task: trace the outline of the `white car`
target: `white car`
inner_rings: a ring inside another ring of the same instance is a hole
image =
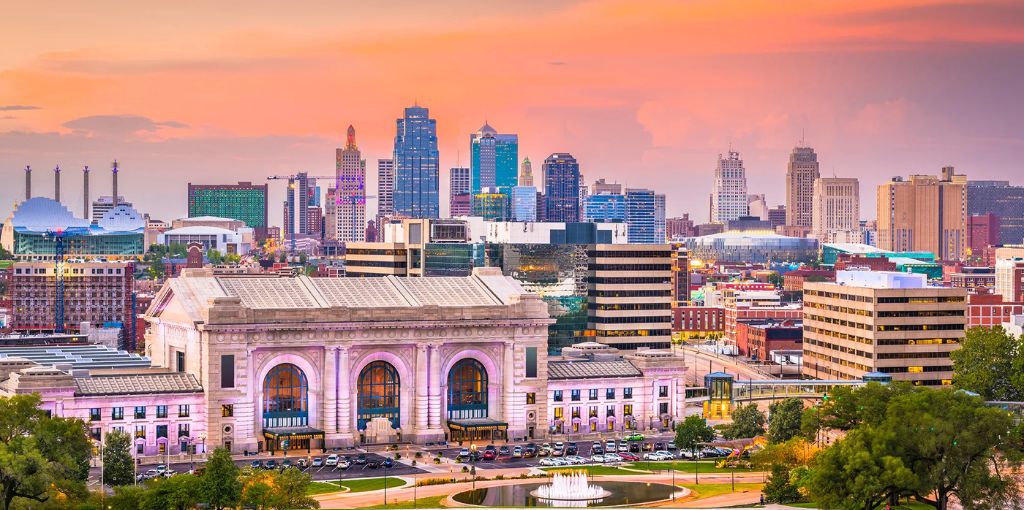
[[[557,466],[563,463],[564,461],[550,457],[546,457],[539,460],[539,465],[544,466]]]
[[[624,442],[619,442],[618,446],[617,451],[621,453],[628,453],[629,451],[629,447],[628,443]]]
[[[591,461],[597,463],[604,463],[605,461],[605,455],[601,454],[596,454],[591,456]]]
[[[610,454],[604,454],[604,463],[619,463],[625,460],[617,454],[612,453]]]
[[[657,451],[655,452],[645,453],[643,457],[645,461],[646,460],[657,461],[672,460],[673,456],[669,453],[665,451]]]
[[[337,468],[340,469],[344,470],[350,468],[352,464],[352,461],[346,458],[343,458],[339,460],[337,464]]]
[[[325,466],[332,466],[330,467],[337,466],[337,465],[339,461],[339,456],[336,454],[332,454],[327,457],[325,462]]]
[[[572,465],[577,465],[586,464],[587,460],[580,456],[572,455],[574,456],[569,456],[565,457],[565,461]]]

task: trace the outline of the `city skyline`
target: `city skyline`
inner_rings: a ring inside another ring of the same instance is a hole
[[[802,135],[820,156],[822,176],[859,176],[866,191],[896,175],[933,172],[951,164],[972,179],[1012,179],[1018,168],[1014,152],[1023,141],[1013,121],[1023,107],[1010,99],[1021,84],[1021,35],[1008,20],[1019,19],[1021,6],[995,1],[967,8],[924,3],[872,2],[856,6],[807,4],[796,21],[763,2],[752,2],[743,10],[715,3],[700,6],[653,2],[640,11],[611,2],[532,4],[487,9],[464,4],[440,4],[429,10],[411,8],[397,14],[363,6],[347,10],[348,19],[365,21],[366,26],[340,37],[329,21],[341,19],[336,7],[314,5],[303,12],[280,13],[258,8],[244,14],[210,7],[191,42],[176,34],[173,23],[158,27],[131,9],[109,17],[111,9],[94,9],[90,23],[69,25],[56,37],[25,31],[46,9],[18,6],[1,26],[18,42],[0,51],[0,167],[9,178],[26,165],[41,169],[101,168],[117,157],[124,165],[121,194],[134,203],[150,203],[152,216],[167,219],[183,214],[167,196],[184,198],[186,183],[260,182],[265,176],[307,171],[312,175],[327,174],[348,123],[359,125],[365,159],[389,159],[394,120],[404,107],[419,101],[437,118],[441,169],[467,163],[465,138],[486,120],[520,136],[520,156],[539,162],[553,152],[572,152],[590,179],[601,177],[666,193],[669,217],[687,213],[702,222],[715,156],[732,144],[744,157],[751,189],[765,190],[769,207],[784,202],[785,159]],[[458,67],[480,51],[471,40],[484,33],[497,35],[497,55],[509,44],[508,63],[475,58],[472,73]],[[12,185],[0,190],[0,214],[5,215],[23,191]],[[724,26],[750,28],[743,36],[722,43],[713,33]],[[64,178],[64,200],[80,196],[80,179]],[[619,48],[600,34],[615,28],[632,42]],[[782,23],[801,23],[801,30],[767,30],[776,17]],[[736,77],[724,88],[714,76],[727,69]],[[456,80],[411,80],[424,71]],[[271,186],[271,204],[283,201],[283,186]],[[874,211],[874,194],[865,192],[861,210]],[[343,71],[345,82],[327,64],[351,62]],[[674,33],[692,34],[677,44],[663,44]],[[167,19],[196,18],[195,13],[167,13]],[[447,195],[447,171],[442,169],[440,195]],[[950,67],[960,70],[957,81],[946,78]],[[382,31],[374,22],[386,19],[393,25]],[[36,190],[49,190],[37,176]],[[558,24],[565,33],[543,29]],[[798,70],[817,76],[807,81]]]

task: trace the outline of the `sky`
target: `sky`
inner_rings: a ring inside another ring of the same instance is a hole
[[[1005,179],[1024,185],[1024,100],[1024,2],[983,0],[977,2],[776,0],[431,2],[246,1],[149,3],[103,1],[73,3],[41,0],[5,5],[0,32],[0,218],[24,195],[23,167],[34,167],[33,195],[53,196],[53,167],[63,168],[62,199],[77,214],[81,214],[81,166],[90,165],[92,195],[110,194],[110,162],[120,161],[120,193],[153,218],[168,220],[186,215],[186,183],[264,182],[266,176],[306,172],[333,175],[335,153],[351,123],[367,163],[369,190],[376,190],[376,159],[391,157],[396,120],[414,102],[427,107],[437,122],[441,161],[442,213],[447,211],[448,167],[469,164],[469,135],[487,121],[499,131],[519,134],[521,155],[539,165],[552,152],[572,152],[588,183],[598,178],[667,193],[668,215],[686,214],[705,222],[717,156],[733,147],[745,161],[750,193],[766,193],[770,205],[785,203],[784,178],[788,154],[802,138],[818,152],[822,175],[860,178],[863,219],[874,218],[875,186],[899,174],[934,173],[949,164],[972,179]],[[284,181],[271,181],[270,222],[280,224]]]

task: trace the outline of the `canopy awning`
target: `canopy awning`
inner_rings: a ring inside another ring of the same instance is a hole
[[[462,430],[466,431],[475,430],[507,430],[508,424],[505,422],[488,418],[473,418],[475,419],[452,420],[448,420],[447,424],[450,430]]]
[[[264,437],[271,440],[286,439],[292,440],[313,439],[324,439],[324,431],[311,427],[289,427],[287,428],[268,428],[263,430]]]

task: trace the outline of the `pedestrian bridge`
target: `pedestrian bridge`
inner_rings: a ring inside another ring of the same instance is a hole
[[[734,380],[732,386],[732,402],[744,402],[760,400],[772,400],[792,397],[806,399],[821,399],[834,388],[839,386],[852,387],[859,387],[866,383],[862,380]]]

